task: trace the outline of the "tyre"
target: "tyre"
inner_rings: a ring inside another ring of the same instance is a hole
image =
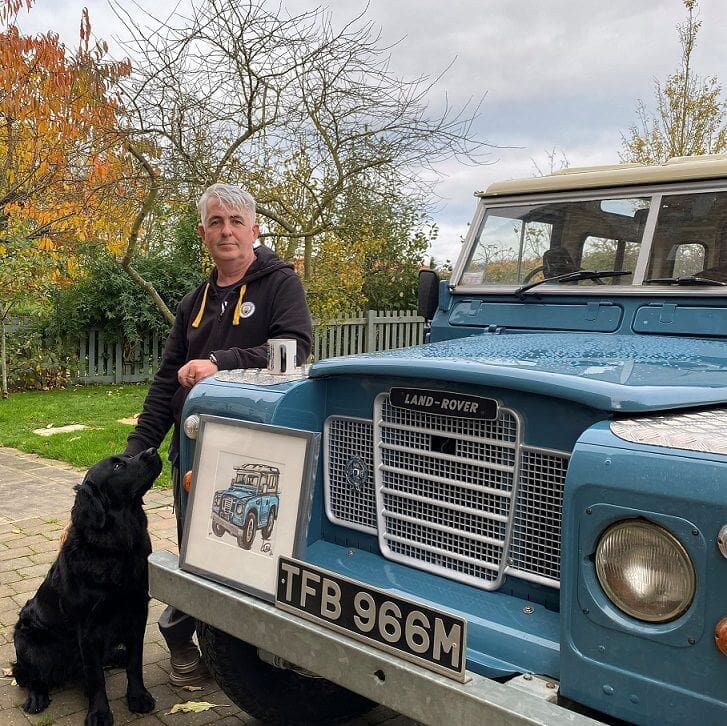
[[[261,534],[263,539],[266,540],[270,539],[274,527],[275,521],[277,514],[275,508],[272,508],[269,513],[267,524],[261,529]]]
[[[304,676],[291,670],[278,668],[259,659],[256,648],[204,623],[197,622],[198,639],[205,663],[220,687],[233,702],[246,712],[267,724],[283,724],[294,726],[333,724],[365,713],[377,705],[365,698],[323,679]]]
[[[212,530],[214,534],[218,537],[222,537],[225,532],[225,528],[217,522],[213,520],[212,525]]]
[[[240,547],[244,549],[249,550],[253,542],[257,528],[257,517],[254,511],[250,511],[247,515],[244,522],[241,534],[237,536],[237,542]]]

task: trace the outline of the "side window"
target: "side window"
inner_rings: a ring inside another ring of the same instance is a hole
[[[706,267],[706,248],[704,244],[698,243],[684,243],[675,246],[672,251],[671,257],[673,261],[673,276],[678,277],[690,276],[695,275]]]

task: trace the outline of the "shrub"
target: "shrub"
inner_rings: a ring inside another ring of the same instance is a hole
[[[86,263],[86,274],[72,285],[55,293],[52,299],[46,331],[55,337],[79,336],[92,327],[102,329],[107,340],[136,340],[149,332],[157,332],[164,337],[168,332],[168,325],[152,301],[133,281],[109,253],[101,253]],[[174,310],[179,300],[199,283],[203,275],[200,269],[175,255],[157,253],[138,258],[134,264],[141,275],[152,284],[170,309]]]
[[[11,391],[38,390],[48,390],[56,388],[63,388],[69,385],[74,371],[77,367],[77,354],[66,344],[59,340],[55,340],[45,337],[38,325],[30,325],[6,336],[8,388]]]

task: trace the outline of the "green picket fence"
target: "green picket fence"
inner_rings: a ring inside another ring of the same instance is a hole
[[[422,343],[424,334],[424,319],[414,311],[380,311],[368,310],[314,325],[313,360],[320,360],[331,357],[399,348]],[[79,350],[79,368],[76,381],[87,383],[117,383],[150,380],[159,366],[164,342],[158,335],[148,335],[138,341],[122,343],[106,340],[102,330],[93,329],[80,339]]]

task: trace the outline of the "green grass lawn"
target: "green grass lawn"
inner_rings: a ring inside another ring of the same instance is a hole
[[[108,455],[123,451],[133,425],[118,421],[139,414],[148,388],[147,383],[99,386],[78,386],[63,390],[25,392],[12,394],[5,400],[0,399],[0,444],[86,468]],[[81,424],[90,427],[84,430],[43,436],[33,430],[70,425]],[[157,481],[157,485],[167,485],[170,481],[170,466],[166,458],[169,436],[159,450],[166,467]]]

